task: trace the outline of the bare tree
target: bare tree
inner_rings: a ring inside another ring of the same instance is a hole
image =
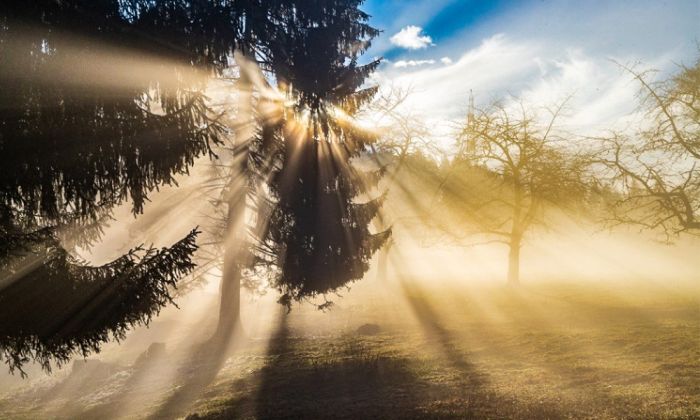
[[[544,122],[531,110],[521,103],[509,108],[497,103],[485,108],[471,112],[461,132],[459,152],[447,169],[451,175],[441,187],[441,198],[443,202],[458,210],[463,218],[476,230],[470,234],[486,234],[489,238],[487,242],[503,243],[509,247],[508,284],[519,284],[520,252],[525,234],[537,225],[545,225],[547,211],[556,208],[571,208],[570,204],[578,202],[585,189],[586,159],[567,145],[562,135],[557,133],[555,124],[565,105],[564,100],[559,106],[546,110],[548,115]]]
[[[407,158],[418,151],[429,150],[432,145],[430,141],[430,131],[422,117],[409,109],[404,109],[406,102],[412,93],[412,89],[392,86],[381,92],[373,102],[368,107],[366,112],[372,115],[375,125],[380,126],[381,136],[374,148],[374,152],[384,156],[388,156],[391,162],[391,169],[387,181],[394,182],[397,174],[406,162]]]
[[[666,80],[651,81],[651,72],[640,72],[626,66],[622,66],[641,86],[641,110],[644,118],[638,129],[631,133],[616,133],[601,139],[602,145],[598,162],[603,164],[611,183],[623,193],[610,204],[611,223],[616,224],[629,224],[659,232],[669,241],[682,233],[700,235],[700,131],[700,60],[692,67],[682,67],[678,74]]]

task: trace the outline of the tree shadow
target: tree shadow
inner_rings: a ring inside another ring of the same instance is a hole
[[[165,373],[176,374],[170,370],[173,362],[172,355],[165,352],[165,343],[152,343],[124,373],[129,372],[129,376],[119,388],[120,392],[103,404],[96,405],[85,410],[85,407],[78,407],[78,411],[71,412],[70,417],[79,417],[85,419],[93,418],[97,419],[113,417],[131,417],[144,413],[144,407],[166,392],[171,384],[170,379]]]
[[[652,407],[665,399],[670,407],[677,398],[692,398],[695,393],[687,384],[697,381],[697,363],[687,361],[697,360],[697,341],[688,330],[689,325],[697,325],[697,309],[690,307],[655,307],[632,301],[617,301],[613,293],[597,294],[591,292],[568,296],[545,295],[523,288],[510,296],[509,305],[517,311],[529,311],[529,321],[513,317],[512,322],[522,331],[531,331],[528,342],[520,345],[536,355],[532,363],[549,372],[549,377],[558,377],[563,387],[575,392],[579,407],[570,404],[569,410],[578,409],[579,415],[598,405],[605,405],[608,413],[615,416],[640,418],[659,417],[658,407]],[[678,365],[663,363],[671,360],[682,360]],[[668,366],[677,367],[665,375]],[[557,313],[558,319],[552,319],[552,313]],[[540,325],[548,325],[545,330]]]
[[[188,419],[221,419],[244,418],[276,419],[285,418],[339,418],[343,419],[400,417],[405,418],[424,417],[426,413],[421,407],[423,397],[429,393],[430,384],[421,380],[410,368],[410,361],[404,358],[386,357],[369,350],[354,337],[336,337],[317,340],[293,336],[286,312],[280,319],[265,356],[273,360],[259,371],[248,377],[233,382],[228,386],[238,394],[217,411],[190,415]],[[315,358],[309,352],[306,346],[313,348],[332,348],[336,350]],[[343,341],[343,345],[337,345],[337,341]]]
[[[456,340],[452,333],[443,327],[433,306],[426,297],[425,290],[414,284],[410,284],[406,281],[402,280],[400,282],[403,294],[409,304],[410,308],[416,316],[426,337],[436,342],[440,351],[456,369],[463,373],[468,374],[470,379],[479,382],[484,383],[486,380],[483,375],[475,375],[475,369],[472,363],[468,361],[455,345]]]
[[[217,336],[184,349],[166,352],[164,343],[154,343],[136,359],[131,366],[124,366],[92,359],[75,361],[68,375],[51,387],[34,389],[25,396],[13,399],[18,402],[30,399],[34,402],[27,406],[27,414],[40,417],[95,419],[112,418],[176,418],[182,416],[201,395],[214,380],[229,356],[234,350],[232,343],[239,344],[243,335],[235,331],[227,337]]]
[[[444,327],[437,310],[429,298],[429,291],[413,282],[400,277],[399,282],[403,294],[410,308],[416,316],[424,335],[456,372],[460,378],[452,386],[457,388],[456,392],[461,400],[456,405],[464,404],[465,408],[456,411],[470,418],[565,418],[565,412],[553,402],[523,400],[513,395],[505,394],[490,382],[489,375],[467,358],[467,350],[459,346],[461,340],[463,345],[466,338],[463,334],[456,334]],[[453,411],[438,408],[430,414],[437,418],[452,417]],[[469,305],[470,301],[463,301],[462,304]]]
[[[232,345],[245,338],[241,328],[226,334],[216,334],[208,340],[201,343],[193,348],[190,357],[181,366],[175,379],[172,383],[178,385],[175,391],[161,403],[155,412],[148,418],[157,419],[169,419],[179,417],[186,413],[193,403],[204,393],[206,389],[214,380],[226,361],[232,350]]]
[[[659,417],[659,401],[671,406],[680,394],[692,399],[688,386],[691,380],[692,365],[684,361],[694,359],[690,353],[684,353],[676,373],[687,375],[674,384],[652,367],[669,354],[673,358],[688,349],[688,340],[661,326],[641,307],[617,306],[602,300],[596,301],[586,296],[559,296],[561,291],[542,294],[525,285],[517,288],[505,287],[494,293],[465,296],[464,289],[449,287],[445,290],[453,306],[446,310],[450,313],[458,313],[461,319],[477,321],[479,325],[465,325],[460,335],[480,342],[479,364],[494,367],[490,374],[491,381],[522,400],[555,402],[557,412],[566,417],[584,417],[590,415],[607,415],[640,418]],[[674,314],[689,316],[688,312],[681,307]],[[499,313],[498,320],[489,319],[488,314]],[[478,304],[477,300],[491,302],[486,306]],[[650,349],[638,347],[642,343],[650,345]],[[684,327],[689,319],[680,318]]]
[[[416,308],[424,314],[426,325],[439,343],[443,343],[448,361],[467,382],[456,382],[442,378],[450,369],[444,369],[438,361],[415,358],[383,348],[382,344],[387,337],[348,335],[325,337],[307,337],[295,336],[285,315],[280,319],[265,357],[271,360],[263,368],[212,392],[218,396],[229,394],[228,400],[202,406],[200,412],[191,414],[187,419],[231,419],[244,418],[277,419],[305,418],[316,419],[407,418],[561,418],[562,414],[554,407],[547,404],[514,401],[489,389],[485,378],[459,352],[451,343],[451,334],[436,322],[433,309],[425,302],[416,302]]]

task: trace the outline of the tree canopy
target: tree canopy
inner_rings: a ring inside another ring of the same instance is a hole
[[[484,109],[470,111],[468,119],[462,130],[459,152],[450,166],[441,187],[443,202],[447,207],[459,209],[462,214],[461,218],[474,227],[475,233],[490,236],[489,242],[503,243],[509,247],[508,282],[519,283],[520,250],[525,236],[534,226],[546,224],[546,213],[553,208],[563,209],[582,202],[587,189],[586,179],[589,162],[585,155],[563,145],[564,136],[555,125],[565,103],[549,111],[550,116],[542,122],[535,111],[521,104],[509,107],[497,103]]]
[[[372,197],[371,192],[381,177],[383,167],[367,171],[359,170],[352,161],[360,157],[369,145],[378,140],[376,135],[354,123],[353,116],[376,94],[376,88],[364,86],[367,77],[379,64],[378,59],[362,66],[357,60],[379,32],[366,23],[368,16],[358,9],[361,1],[327,1],[300,4],[286,19],[285,27],[295,27],[294,31],[278,46],[285,54],[273,52],[271,64],[282,91],[293,98],[293,106],[275,119],[263,121],[255,141],[254,159],[266,165],[259,172],[263,174],[271,172],[267,197],[262,199],[259,213],[258,242],[254,248],[259,263],[275,267],[272,282],[282,293],[281,302],[285,304],[333,292],[364,275],[373,254],[388,238],[390,231],[370,233],[369,225],[380,209],[383,197]],[[271,150],[273,159],[262,159],[261,155],[270,155]]]
[[[173,246],[162,250],[135,250],[103,267],[91,267],[69,254],[73,245],[89,245],[100,237],[102,223],[114,206],[130,201],[134,214],[141,212],[148,193],[162,185],[173,184],[175,174],[184,174],[197,156],[207,153],[225,130],[208,106],[204,92],[207,77],[223,68],[237,43],[234,7],[194,1],[44,1],[30,2],[6,1],[0,9],[0,128],[0,235],[2,239],[1,337],[0,346],[11,369],[34,358],[47,368],[50,357],[63,362],[74,350],[86,355],[112,334],[120,338],[128,325],[146,321],[170,300],[169,289],[193,267],[195,231]]]
[[[623,193],[617,200],[612,200],[610,207],[611,221],[615,224],[630,224],[661,233],[667,241],[681,234],[699,234],[700,227],[700,141],[700,60],[692,66],[681,68],[677,74],[665,80],[653,81],[648,73],[626,68],[641,86],[642,112],[645,121],[633,132],[619,132],[602,139],[599,162],[609,169],[608,180],[611,184],[620,188]]]

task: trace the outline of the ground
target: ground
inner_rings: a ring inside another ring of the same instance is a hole
[[[330,313],[320,313],[310,308],[274,312],[268,333],[256,336],[251,332],[231,354],[214,361],[203,346],[174,363],[163,346],[156,345],[128,366],[99,362],[73,366],[63,379],[6,393],[0,407],[8,418],[105,418],[180,417],[216,419],[245,418],[700,418],[700,292],[672,287],[562,283],[512,287],[432,287],[430,291],[409,280],[400,285],[402,299],[386,299],[382,294],[353,303],[341,301]]]

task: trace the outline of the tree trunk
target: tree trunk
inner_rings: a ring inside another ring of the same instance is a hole
[[[507,281],[508,285],[519,285],[520,258],[520,252],[523,229],[521,216],[523,208],[523,187],[521,181],[521,175],[518,167],[513,168],[513,187],[514,193],[512,226],[510,235],[508,268]]]
[[[228,215],[228,227],[225,242],[224,258],[220,290],[220,299],[219,316],[216,336],[221,338],[229,337],[237,330],[241,331],[240,314],[241,274],[242,264],[244,260],[245,242],[244,220],[245,206],[245,193],[235,192],[235,196],[229,204]]]
[[[237,108],[235,137],[236,153],[234,157],[233,166],[237,167],[227,185],[228,207],[225,236],[223,240],[224,248],[224,258],[220,291],[220,301],[219,316],[216,337],[228,340],[235,331],[242,331],[240,317],[240,304],[242,271],[247,260],[247,236],[245,215],[246,211],[248,165],[248,152],[247,145],[254,134],[254,130],[252,106],[252,82],[248,71],[242,69],[238,83],[238,104]]]
[[[509,255],[507,281],[509,285],[519,285],[520,260],[521,238],[518,234],[514,236],[512,236],[509,246]]]

